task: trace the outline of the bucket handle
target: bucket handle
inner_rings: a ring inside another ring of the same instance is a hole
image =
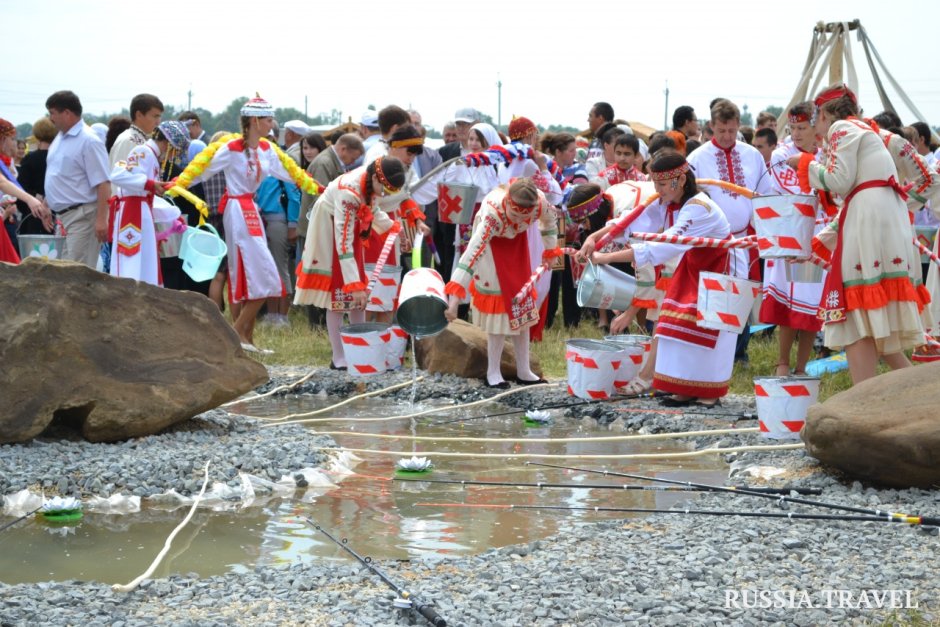
[[[203,228],[207,229],[218,238],[222,239],[214,226],[207,222],[205,222],[195,227],[189,227],[198,230]]]

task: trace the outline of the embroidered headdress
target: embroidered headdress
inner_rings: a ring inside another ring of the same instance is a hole
[[[16,137],[16,129],[13,124],[8,121],[4,119],[0,118],[0,139],[5,139],[11,137]]]
[[[509,125],[508,130],[509,139],[513,141],[521,140],[533,131],[537,129],[535,125],[530,119],[521,116],[517,117],[514,116]]]
[[[650,179],[654,181],[660,181],[674,179],[688,172],[690,168],[688,162],[684,162],[679,166],[672,169],[660,172],[652,171],[650,173]]]
[[[158,128],[174,149],[182,152],[188,150],[191,140],[189,131],[185,124],[181,122],[173,120],[174,121],[164,121],[159,124]]]
[[[242,117],[274,117],[275,113],[273,106],[265,100],[256,92],[256,96],[244,104],[239,112]]]

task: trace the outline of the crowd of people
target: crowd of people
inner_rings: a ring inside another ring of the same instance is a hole
[[[58,234],[64,241],[61,257],[115,275],[169,288],[199,291],[227,309],[246,352],[268,352],[254,344],[254,327],[261,314],[269,324],[288,325],[290,307],[305,307],[310,325],[325,325],[332,348],[332,369],[347,368],[339,329],[346,322],[391,321],[396,305],[369,298],[369,270],[385,263],[408,271],[416,236],[430,240],[424,257],[437,259],[448,300],[447,319],[469,318],[489,335],[486,386],[508,388],[499,368],[506,337],[513,341],[520,385],[542,381],[529,366],[529,344],[555,323],[575,328],[587,316],[614,335],[634,324],[654,336],[652,356],[624,392],[663,391],[667,405],[714,405],[727,391],[734,360],[747,360],[748,327],[738,334],[698,326],[696,296],[700,272],[712,271],[764,282],[759,321],[779,327],[778,376],[803,375],[818,335],[827,349],[845,349],[854,383],[874,376],[879,358],[894,368],[909,366],[906,349],[922,362],[940,358],[932,334],[940,287],[936,264],[922,265],[911,241],[916,229],[937,231],[938,152],[929,127],[920,121],[905,127],[893,111],[863,119],[854,92],[838,84],[777,116],[762,111],[754,128],[742,127],[740,109],[726,98],[713,99],[705,121],[688,105],[675,109],[672,128],[641,137],[603,101],[590,106],[585,134],[543,133],[531,119],[515,115],[504,132],[485,122],[476,108],[460,108],[444,127],[444,146],[429,150],[420,113],[393,105],[362,115],[358,131],[322,136],[298,119],[278,125],[274,107],[258,95],[242,106],[240,129],[220,129],[210,138],[194,111],[165,121],[161,99],[148,93],[132,98],[128,116],[117,116],[106,125],[85,125],[80,98],[69,90],[53,93],[45,103],[49,114],[34,123],[29,149],[10,123],[0,118],[1,261],[18,263],[17,234]],[[697,248],[671,243],[630,241],[630,231],[738,240],[754,234],[752,203],[741,187],[758,195],[817,194],[820,202],[813,251],[832,265],[821,283],[790,283],[782,260],[759,260],[755,249]],[[586,310],[576,302],[577,282],[586,263],[609,264],[636,277],[638,290],[631,306],[624,311]],[[212,279],[196,281],[187,275],[171,243],[173,234],[205,221],[226,241],[227,254]],[[450,197],[439,206],[436,185],[427,181],[472,185],[476,195],[469,224],[449,221]],[[201,213],[184,189],[205,201],[209,215]],[[623,233],[601,248],[611,230]],[[540,264],[553,269],[535,280]]]

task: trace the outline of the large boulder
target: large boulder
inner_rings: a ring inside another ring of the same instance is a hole
[[[26,441],[42,433],[54,417],[79,425],[84,437],[92,441],[114,441],[151,434],[237,397],[269,379],[265,367],[246,356],[234,331],[211,301],[200,294],[165,289],[127,279],[114,278],[75,263],[29,259],[19,266],[0,263],[0,305],[5,319],[0,328],[0,379],[5,389],[0,407],[0,443]]]
[[[462,320],[456,320],[448,324],[444,331],[433,337],[421,339],[416,342],[415,350],[418,367],[432,373],[452,374],[466,378],[485,378],[487,367],[487,334],[476,326]],[[501,371],[504,378],[510,381],[516,377],[515,354],[511,338],[507,338],[501,359]],[[541,369],[537,358],[530,353],[530,362],[532,371],[541,375]]]
[[[810,408],[801,435],[809,454],[826,464],[841,470],[850,477],[886,486],[901,488],[913,487],[932,488],[940,485],[940,376],[940,362],[890,372],[865,381]]]

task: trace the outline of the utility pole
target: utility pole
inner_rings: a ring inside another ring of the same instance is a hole
[[[308,95],[307,97],[306,93],[304,98],[305,104],[304,113],[305,119],[309,119],[308,114]]]
[[[502,84],[499,73],[497,73],[498,102],[497,126],[501,128],[501,90]]]
[[[669,127],[668,117],[669,115],[669,96],[668,79],[665,85],[664,93],[665,97],[664,118],[664,124],[663,129],[668,131]]]
[[[188,99],[187,110],[191,111],[192,109],[192,86],[190,83],[190,87],[187,93],[188,97]]]

